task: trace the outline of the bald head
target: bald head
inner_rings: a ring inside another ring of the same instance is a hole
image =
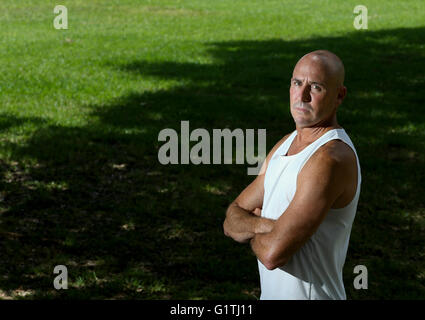
[[[336,125],[336,112],[346,95],[347,90],[344,84],[344,66],[340,58],[330,51],[324,50],[317,50],[304,55],[297,63],[294,69],[291,81],[290,96],[291,113],[298,127],[309,127],[332,123]]]
[[[344,82],[345,72],[344,66],[341,60],[338,56],[331,52],[326,50],[316,50],[305,55],[298,61],[297,66],[302,63],[314,64],[318,66],[321,70],[329,79],[332,82],[338,87],[342,86]]]

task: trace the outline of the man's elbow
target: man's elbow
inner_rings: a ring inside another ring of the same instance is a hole
[[[231,237],[228,227],[228,224],[226,219],[223,223],[223,231],[225,236],[230,237]]]
[[[225,236],[231,238],[236,241],[240,242],[237,237],[237,233],[235,233],[232,229],[230,221],[229,223],[229,219],[228,217],[224,220],[223,225],[223,232]]]
[[[224,223],[223,221],[223,229],[224,235],[228,237],[232,237],[231,224],[229,220],[231,219],[232,212],[231,212],[233,207],[235,206],[235,202],[232,202],[228,207],[226,211]]]
[[[262,260],[264,261],[260,260],[265,267],[270,271],[284,266],[288,261],[289,260],[284,254],[275,252],[273,250],[269,250],[266,254]]]

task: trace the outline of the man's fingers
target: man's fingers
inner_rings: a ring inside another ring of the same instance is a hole
[[[253,214],[257,216],[261,216],[261,211],[263,211],[259,208],[255,208],[252,212]]]

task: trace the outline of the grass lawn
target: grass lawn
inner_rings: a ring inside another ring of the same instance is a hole
[[[158,161],[158,133],[165,128],[180,130],[180,121],[189,120],[191,129],[204,128],[211,132],[215,128],[267,128],[267,150],[295,127],[289,112],[289,80],[296,61],[308,51],[327,48],[340,56],[345,64],[348,95],[339,112],[339,121],[353,140],[361,161],[363,179],[361,196],[344,270],[345,287],[348,299],[425,299],[425,239],[424,174],[425,110],[423,105],[424,67],[425,3],[421,1],[362,1],[368,8],[368,30],[355,30],[353,26],[355,1],[238,1],[223,0],[207,1],[66,0],[59,2],[68,8],[68,30],[53,29],[55,2],[2,0],[0,6],[0,258],[0,299],[72,298],[81,299],[257,299],[260,293],[256,259],[248,245],[237,244],[223,235],[222,224],[227,206],[254,177],[246,175],[248,165],[161,165]],[[57,291],[53,286],[55,265],[68,266],[69,289]],[[354,266],[361,264],[368,268],[368,290],[354,290]]]

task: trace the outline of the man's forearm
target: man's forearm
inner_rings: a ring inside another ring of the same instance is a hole
[[[226,218],[223,226],[224,228],[224,233],[228,236],[232,237],[236,241],[244,243],[248,241],[257,233],[261,233],[270,232],[274,224],[274,220],[263,218],[252,213],[240,207],[233,203],[228,209],[226,214]]]
[[[250,239],[250,245],[253,252],[260,261],[269,269],[268,260],[269,259],[268,255],[270,251],[269,245],[267,245],[267,242],[268,234],[264,234],[259,234],[253,235],[255,236]]]

